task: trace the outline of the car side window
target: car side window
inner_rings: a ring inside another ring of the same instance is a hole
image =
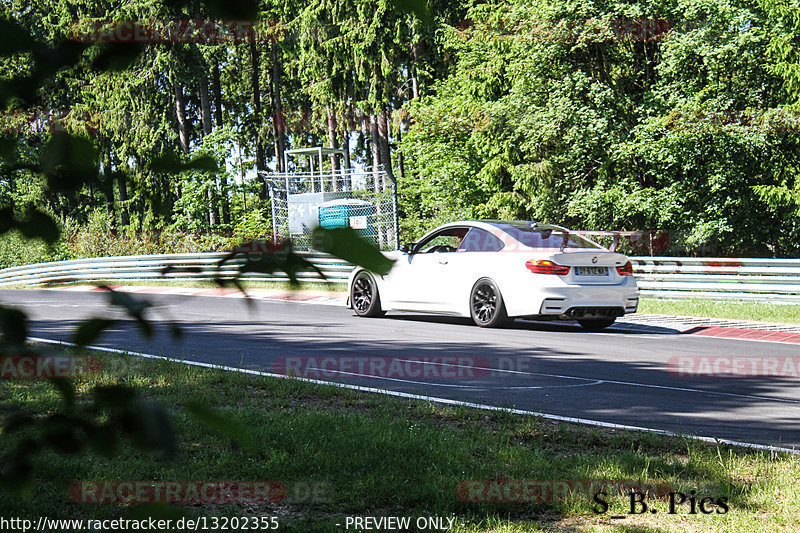
[[[467,234],[461,242],[458,251],[475,252],[496,252],[504,249],[504,243],[499,238],[487,231],[479,228],[472,228]]]
[[[453,252],[460,250],[460,246],[464,236],[468,233],[466,228],[455,228],[442,231],[419,243],[415,248],[415,253]]]

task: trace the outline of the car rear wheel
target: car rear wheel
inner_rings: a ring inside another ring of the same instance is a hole
[[[373,277],[370,273],[363,271],[357,274],[351,286],[350,299],[353,309],[359,316],[366,317],[374,317],[381,316],[385,314],[381,307],[377,286]]]
[[[482,278],[475,283],[471,292],[470,299],[470,306],[471,316],[476,325],[483,327],[499,327],[510,322],[501,294],[495,282],[488,278]]]
[[[591,331],[597,331],[601,330],[610,326],[615,322],[615,318],[605,318],[603,319],[585,319],[577,320],[580,325],[585,329]]]

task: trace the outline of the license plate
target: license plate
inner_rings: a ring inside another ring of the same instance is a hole
[[[607,267],[575,267],[576,275],[597,276],[608,276],[608,271]]]

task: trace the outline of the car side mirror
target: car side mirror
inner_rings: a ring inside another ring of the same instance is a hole
[[[411,252],[413,248],[416,243],[405,243],[401,245],[400,250],[401,252],[406,253],[411,253]]]

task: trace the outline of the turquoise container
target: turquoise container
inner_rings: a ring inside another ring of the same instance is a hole
[[[319,225],[324,228],[332,228],[351,227],[361,236],[374,241],[378,240],[375,225],[375,206],[367,201],[355,199],[338,199],[320,204],[318,208]]]

